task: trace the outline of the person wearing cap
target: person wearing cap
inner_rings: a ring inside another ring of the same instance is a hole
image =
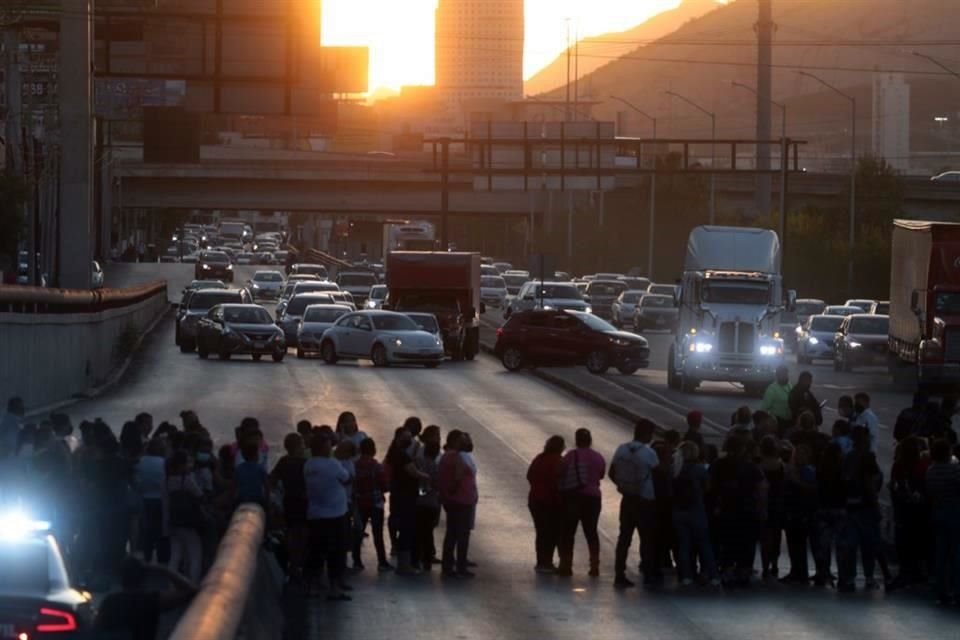
[[[704,438],[700,430],[702,425],[703,415],[701,411],[693,410],[688,413],[686,418],[687,430],[682,439],[683,442],[691,442],[696,444],[702,456],[705,446]]]

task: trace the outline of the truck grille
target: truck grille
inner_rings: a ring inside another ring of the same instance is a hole
[[[718,349],[720,353],[730,353],[751,354],[754,350],[754,343],[755,329],[753,325],[749,323],[726,322],[721,324],[718,337]]]
[[[947,331],[945,335],[944,356],[946,362],[955,362],[960,360],[960,329],[953,329]]]

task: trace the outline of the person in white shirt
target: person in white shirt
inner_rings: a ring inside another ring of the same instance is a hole
[[[860,392],[855,395],[854,400],[855,404],[854,411],[854,417],[851,424],[852,427],[866,427],[870,436],[870,450],[875,453],[877,450],[877,444],[879,433],[879,418],[870,408],[871,400],[869,395],[863,392]]]
[[[310,565],[316,567],[320,558],[325,559],[328,575],[328,601],[348,601],[352,599],[342,591],[342,580],[345,564],[347,544],[346,537],[346,521],[348,502],[345,486],[350,482],[350,474],[341,461],[331,457],[332,438],[322,434],[314,437],[311,443],[312,457],[304,463],[304,472],[308,501],[307,515],[312,553],[316,554]]]
[[[626,560],[632,542],[634,531],[638,531],[641,542],[641,562],[645,583],[653,584],[659,575],[658,557],[655,544],[656,518],[655,490],[653,480],[653,471],[659,464],[658,454],[649,446],[657,427],[652,422],[642,418],[635,426],[634,440],[619,446],[611,462],[609,476],[616,485],[622,496],[620,511],[620,528],[615,557],[615,586],[622,588],[634,586],[626,576]]]

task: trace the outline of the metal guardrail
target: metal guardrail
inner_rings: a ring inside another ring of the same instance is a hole
[[[218,549],[216,559],[201,583],[200,590],[170,636],[170,640],[234,640],[242,623],[257,571],[258,558],[265,531],[265,512],[258,504],[244,504],[237,508]]]
[[[128,306],[141,302],[166,291],[168,284],[164,281],[157,281],[136,287],[123,289],[77,290],[58,289],[39,287],[0,285],[0,312],[31,313],[90,313]]]

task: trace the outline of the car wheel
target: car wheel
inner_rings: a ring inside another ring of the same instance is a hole
[[[337,363],[338,359],[335,346],[333,342],[329,340],[326,341],[321,344],[321,356],[325,363],[330,365],[334,365]]]
[[[283,361],[286,355],[286,349],[282,350],[277,350],[272,354],[272,358],[275,363],[279,363]]]
[[[175,328],[175,346],[180,346],[181,338],[180,339],[180,334],[179,323],[176,323]]]
[[[209,351],[199,344],[197,348],[198,357],[201,359],[207,359],[209,355]]]
[[[231,357],[231,353],[225,349],[221,349],[219,353],[219,356],[220,360],[230,360]]]
[[[195,349],[195,345],[194,341],[187,339],[182,339],[180,343],[180,351],[183,353],[192,353]]]
[[[696,391],[699,386],[699,381],[693,379],[687,376],[681,376],[681,391],[688,394]]]
[[[389,365],[386,348],[381,344],[375,344],[371,353],[371,359],[375,367],[386,367]]]
[[[606,373],[609,368],[609,357],[605,352],[597,350],[590,353],[587,358],[586,365],[589,372],[599,375]]]
[[[668,355],[667,374],[667,380],[668,388],[672,390],[680,390],[680,385],[679,377],[675,370],[675,357],[673,348],[671,347]]]
[[[635,374],[638,370],[640,368],[634,365],[624,366],[618,367],[618,371],[623,375],[629,376]]]
[[[262,354],[253,354],[252,357],[253,361],[257,362],[261,361],[262,357]]]
[[[307,356],[305,352],[302,348],[298,347],[296,353],[296,357],[299,359],[303,359]]]
[[[515,347],[509,347],[502,352],[501,361],[504,367],[509,371],[517,371],[524,367],[524,358],[520,349]]]

